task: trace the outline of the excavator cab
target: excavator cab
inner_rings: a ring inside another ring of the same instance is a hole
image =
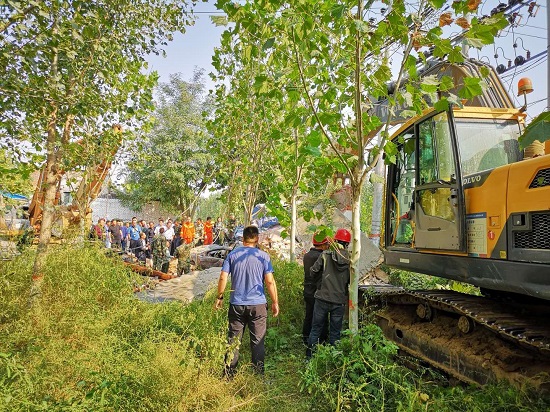
[[[520,293],[550,299],[550,283],[542,274],[550,265],[550,242],[545,241],[550,233],[550,179],[539,177],[550,173],[550,156],[541,156],[524,160],[518,141],[523,127],[524,112],[510,108],[456,107],[440,113],[431,109],[403,124],[390,138],[397,143],[396,163],[388,166],[385,205],[384,230],[382,239],[386,264],[402,269],[444,277],[473,284],[487,289]]]
[[[424,250],[442,250],[462,252],[466,251],[464,204],[454,120],[451,112],[431,112],[419,118],[408,121],[394,137],[398,143],[398,154],[396,164],[390,166],[388,173],[387,207],[386,214],[386,245]]]

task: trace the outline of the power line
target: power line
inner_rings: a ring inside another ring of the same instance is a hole
[[[545,29],[547,28],[543,27],[534,26],[526,24],[521,25],[520,23],[519,27],[526,27],[538,29],[543,30],[547,30]]]
[[[525,36],[539,39],[545,40],[548,38],[544,37],[538,36],[526,34],[524,33],[518,33],[516,32],[517,35]]]

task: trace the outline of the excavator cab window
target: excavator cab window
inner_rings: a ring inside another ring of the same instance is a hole
[[[398,141],[398,150],[396,162],[392,167],[393,182],[390,201],[391,203],[391,245],[410,245],[413,238],[412,217],[414,205],[414,191],[416,180],[416,142],[413,127],[399,136]]]
[[[464,119],[456,118],[455,122],[458,138],[457,137],[460,153],[462,176],[466,176],[487,170],[491,170],[497,167],[517,162],[522,158],[521,152],[519,148],[518,138],[520,133],[519,122],[512,120],[505,121],[493,119]]]

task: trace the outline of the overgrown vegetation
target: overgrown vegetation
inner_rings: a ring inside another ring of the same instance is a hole
[[[213,295],[208,293],[205,300],[185,305],[179,302],[152,304],[137,300],[132,294],[132,283],[140,279],[116,261],[106,257],[96,246],[59,246],[48,255],[42,299],[30,309],[27,308],[32,260],[26,255],[0,266],[0,411],[302,411],[306,410],[405,411],[527,411],[546,410],[550,405],[542,399],[503,385],[484,389],[440,386],[446,382],[441,376],[421,370],[412,371],[396,363],[396,347],[384,340],[376,326],[368,326],[356,337],[346,335],[338,347],[321,347],[311,362],[306,365],[300,336],[302,316],[301,266],[274,261],[282,312],[278,319],[270,319],[267,341],[266,376],[262,377],[253,374],[247,364],[250,360],[247,337],[243,343],[242,360],[239,372],[231,382],[220,377],[225,345],[226,313],[212,311]]]
[[[449,289],[464,293],[476,295],[480,295],[480,291],[479,288],[470,284],[439,277],[422,274],[403,270],[384,267],[384,271],[388,274],[389,282],[394,285],[402,287],[406,289]]]

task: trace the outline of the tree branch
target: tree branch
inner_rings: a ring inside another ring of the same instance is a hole
[[[308,103],[320,128],[322,133],[326,138],[328,140],[329,144],[341,162],[345,167],[347,171],[349,176],[352,176],[353,174],[351,169],[343,157],[337,149],[325,129],[320,119],[317,111],[314,105],[311,97],[309,93],[303,72],[303,69],[300,63],[300,59],[298,54],[297,49],[294,33],[294,29],[292,27],[292,39],[294,47],[295,56],[297,65],[299,70],[301,82],[305,93],[306,94]]]

